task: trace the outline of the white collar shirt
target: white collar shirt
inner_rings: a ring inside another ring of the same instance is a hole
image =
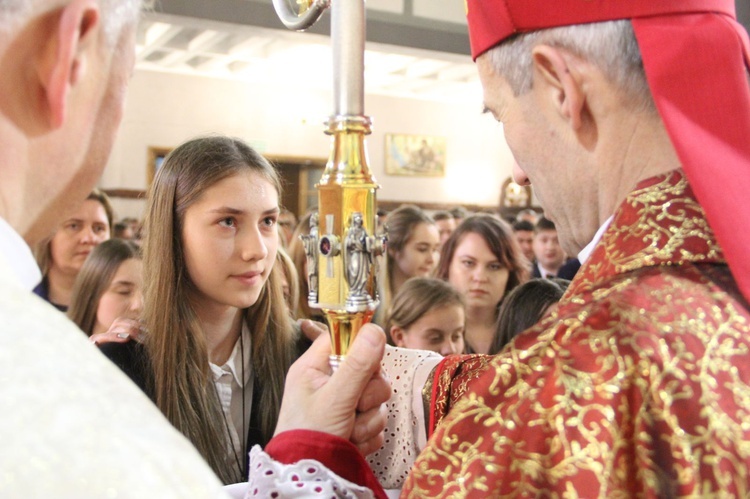
[[[253,383],[251,353],[251,336],[247,325],[243,323],[242,336],[242,342],[238,339],[227,361],[221,367],[209,362],[217,393],[221,406],[229,435],[228,442],[232,449],[227,449],[226,463],[229,469],[235,470],[235,477],[238,482],[245,479],[241,472],[244,468],[249,450],[245,448],[249,429],[249,420],[252,407]]]
[[[579,252],[578,257],[579,262],[583,265],[590,256],[594,249],[601,239],[604,233],[611,223],[614,217],[615,216],[610,216],[602,225],[598,230],[595,235],[591,242],[587,245]]]

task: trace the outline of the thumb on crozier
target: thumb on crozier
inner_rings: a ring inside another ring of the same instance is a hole
[[[359,331],[346,356],[336,372],[332,374],[326,388],[337,394],[337,398],[344,400],[349,400],[353,402],[352,411],[356,408],[357,402],[364,389],[373,376],[380,370],[380,365],[384,354],[386,339],[385,334],[379,326],[372,324],[366,324]]]

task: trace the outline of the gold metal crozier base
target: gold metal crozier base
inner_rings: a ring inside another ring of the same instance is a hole
[[[330,328],[332,351],[329,357],[329,364],[332,370],[336,371],[338,367],[348,353],[349,348],[362,326],[370,322],[375,312],[371,310],[354,313],[338,310],[323,309],[329,324]]]

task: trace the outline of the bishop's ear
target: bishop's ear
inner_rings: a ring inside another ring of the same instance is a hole
[[[65,121],[68,110],[70,93],[82,80],[86,74],[90,60],[97,48],[100,26],[100,12],[97,0],[72,0],[62,7],[47,14],[45,21],[53,28],[43,32],[43,49],[40,53],[36,64],[38,83],[41,89],[38,105],[49,127],[53,129],[60,128]]]
[[[563,49],[542,44],[535,47],[532,52],[532,62],[534,74],[534,85],[551,106],[576,130],[580,129],[582,123],[585,119],[586,105],[585,93],[583,89],[581,75],[571,55]]]

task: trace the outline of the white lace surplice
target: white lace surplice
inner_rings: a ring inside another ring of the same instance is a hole
[[[385,489],[396,493],[402,486],[417,456],[426,443],[426,428],[421,390],[433,369],[443,357],[433,352],[387,347],[382,365],[392,384],[393,394],[387,404],[388,414],[384,447],[367,458],[379,481]],[[245,498],[262,497],[282,497],[286,498],[311,497],[365,498],[372,497],[371,492],[340,477],[316,461],[306,460],[290,465],[284,465],[273,460],[257,446],[252,449],[249,482],[245,491]],[[241,497],[235,487],[231,492],[234,497]]]

